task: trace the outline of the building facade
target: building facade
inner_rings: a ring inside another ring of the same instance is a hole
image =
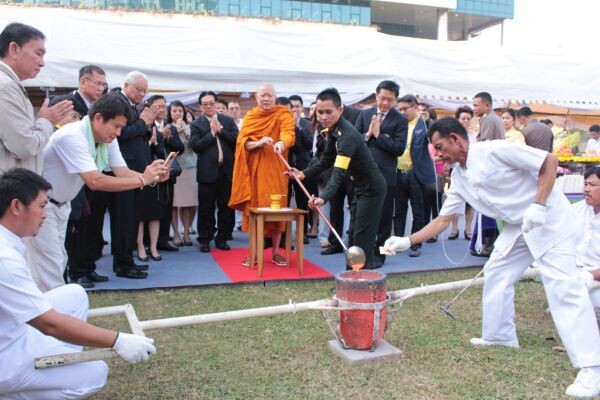
[[[296,20],[355,25],[376,25],[384,33],[419,38],[445,40],[466,40],[486,28],[500,24],[506,19],[512,19],[514,15],[514,0],[348,0],[13,0],[14,3],[37,4],[85,8],[122,9],[187,13],[223,16]]]

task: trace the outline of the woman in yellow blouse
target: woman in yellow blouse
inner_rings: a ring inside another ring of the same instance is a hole
[[[512,109],[508,109],[502,113],[502,119],[505,131],[505,139],[511,142],[516,143],[526,143],[523,134],[514,127],[514,125],[516,118],[516,112]]]

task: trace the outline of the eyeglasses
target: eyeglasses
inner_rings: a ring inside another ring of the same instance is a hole
[[[90,82],[94,85],[98,87],[100,87],[107,88],[108,86],[106,82],[98,81],[93,81],[92,79],[85,77],[84,79],[88,80]]]
[[[398,107],[398,111],[406,111],[410,109],[416,107],[414,106],[408,106],[406,107]]]
[[[212,101],[210,102],[201,102],[200,104],[203,106],[208,106],[206,107],[212,106],[216,104],[216,102]]]
[[[148,89],[147,88],[143,88],[133,85],[131,85],[134,89],[140,93],[147,93],[148,91]]]

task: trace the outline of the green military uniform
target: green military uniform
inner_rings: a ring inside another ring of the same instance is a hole
[[[373,268],[374,246],[379,223],[379,218],[386,193],[386,183],[369,150],[362,135],[346,119],[340,118],[337,124],[328,131],[326,147],[320,161],[302,171],[305,177],[311,177],[332,166],[334,167],[332,175],[323,192],[318,196],[328,202],[342,183],[347,171],[350,175],[354,184],[354,197],[351,207],[351,216],[349,232],[350,236],[349,245],[355,245],[363,249],[366,255],[366,261],[365,268]]]

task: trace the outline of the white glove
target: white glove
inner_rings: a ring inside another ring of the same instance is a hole
[[[595,283],[594,277],[593,276],[591,272],[585,269],[581,269],[578,278],[586,287],[589,290],[593,288]]]
[[[113,348],[121,358],[132,364],[142,361],[147,361],[149,357],[149,353],[155,353],[156,349],[153,344],[155,340],[146,337],[120,332],[119,332]]]
[[[402,237],[392,236],[386,240],[384,244],[383,248],[389,250],[394,254],[399,251],[405,251],[409,249],[411,245],[410,238],[408,237]]]
[[[541,226],[545,223],[547,211],[547,207],[536,203],[534,203],[529,206],[523,217],[522,230],[525,234],[531,230]]]

